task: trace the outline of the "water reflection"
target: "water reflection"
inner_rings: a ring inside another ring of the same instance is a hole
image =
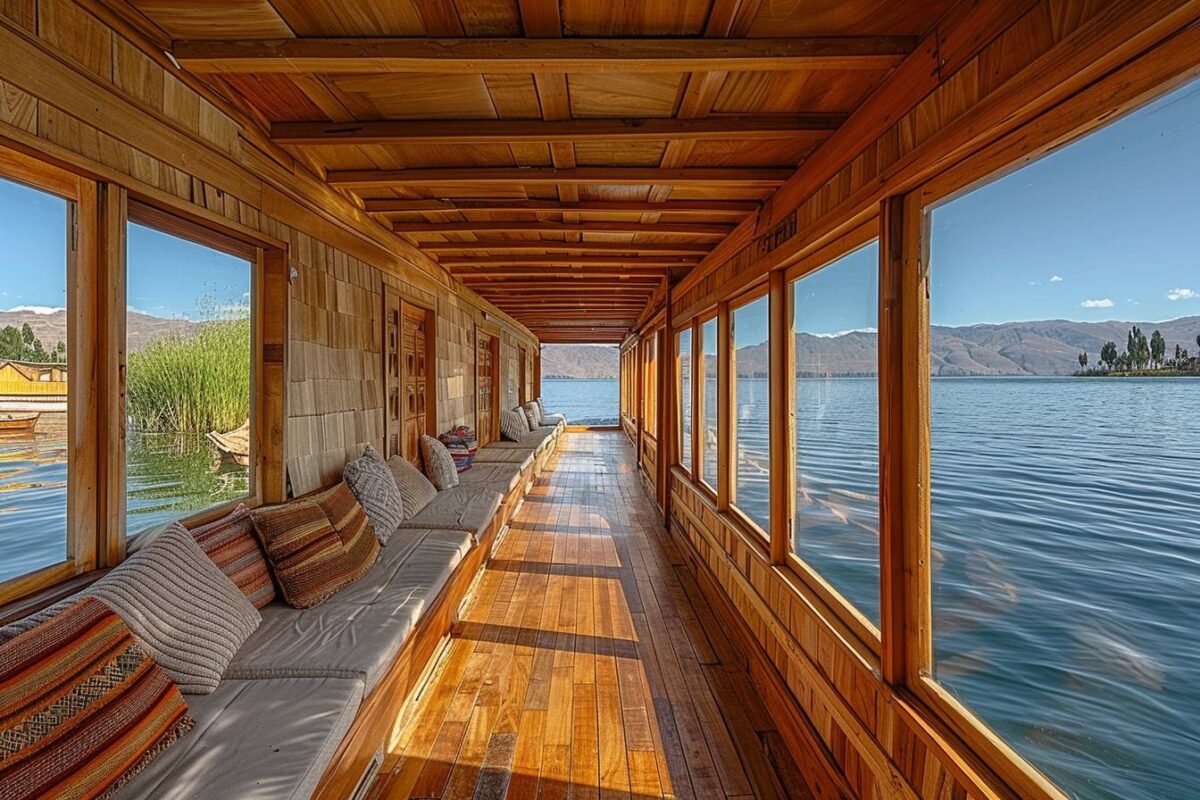
[[[249,492],[249,470],[221,459],[215,449],[202,434],[162,433],[130,433],[127,442],[127,531],[132,533],[211,506],[246,496]]]

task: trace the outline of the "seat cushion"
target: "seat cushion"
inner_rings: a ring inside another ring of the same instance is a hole
[[[540,427],[522,437],[519,442],[499,441],[493,443],[488,447],[515,449],[527,449],[539,455],[554,439],[554,429],[548,427],[544,428]]]
[[[275,800],[309,798],[351,725],[365,693],[361,680],[317,677],[262,680],[225,680],[215,693],[192,701],[190,711],[197,721],[193,731],[117,793],[119,800],[170,798],[204,798],[210,800]]]
[[[197,527],[189,528],[189,532],[205,553],[216,565],[247,597],[256,608],[263,608],[275,599],[275,587],[265,555],[257,539],[249,511],[245,505],[239,503],[231,513],[217,520]]]
[[[382,544],[386,545],[387,538],[404,517],[403,503],[400,491],[386,463],[373,447],[368,445],[361,457],[351,461],[346,465],[343,475],[345,481],[362,507]]]
[[[492,463],[509,463],[518,465],[523,473],[531,468],[534,458],[533,449],[505,447],[496,447],[490,445],[481,450],[476,458],[477,465]]]
[[[438,497],[416,516],[401,524],[401,528],[412,527],[466,531],[479,538],[494,518],[503,499],[501,492],[476,486],[458,486],[453,489],[439,492]]]
[[[519,485],[521,478],[522,470],[519,464],[500,462],[478,463],[470,470],[460,476],[460,486],[478,490],[482,488],[498,492],[505,496]]]
[[[378,683],[409,636],[422,612],[433,602],[455,568],[471,547],[470,533],[459,531],[398,529],[373,568],[358,581],[319,606],[299,611],[277,603],[263,610],[263,624],[246,643],[226,673],[226,679],[242,679],[307,676],[357,678],[363,680],[368,693]]]
[[[104,602],[86,597],[0,648],[0,797],[18,800],[26,798],[100,797],[127,782],[194,727],[187,704],[164,670],[157,666],[135,640],[127,626]]]

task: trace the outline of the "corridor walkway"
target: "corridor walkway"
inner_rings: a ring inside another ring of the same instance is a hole
[[[373,794],[373,798],[696,798],[807,798],[811,795],[686,567],[682,565],[635,470],[633,448],[619,432],[567,433],[554,460],[533,489],[480,581],[473,601],[404,723]]]

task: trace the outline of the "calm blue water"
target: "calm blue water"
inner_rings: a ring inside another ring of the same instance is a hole
[[[569,423],[576,425],[619,425],[619,381],[608,379],[599,380],[587,379],[543,379],[541,387],[543,404],[547,413],[560,413],[566,415]]]

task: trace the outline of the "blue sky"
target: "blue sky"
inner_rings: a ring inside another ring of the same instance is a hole
[[[246,305],[250,284],[249,265],[246,261],[134,223],[130,225],[128,246],[127,305],[133,309],[161,317],[204,318],[227,315],[230,307]],[[5,265],[0,274],[0,309],[24,306],[60,308],[65,305],[66,265],[66,202],[58,197],[0,178],[0,241]]]

